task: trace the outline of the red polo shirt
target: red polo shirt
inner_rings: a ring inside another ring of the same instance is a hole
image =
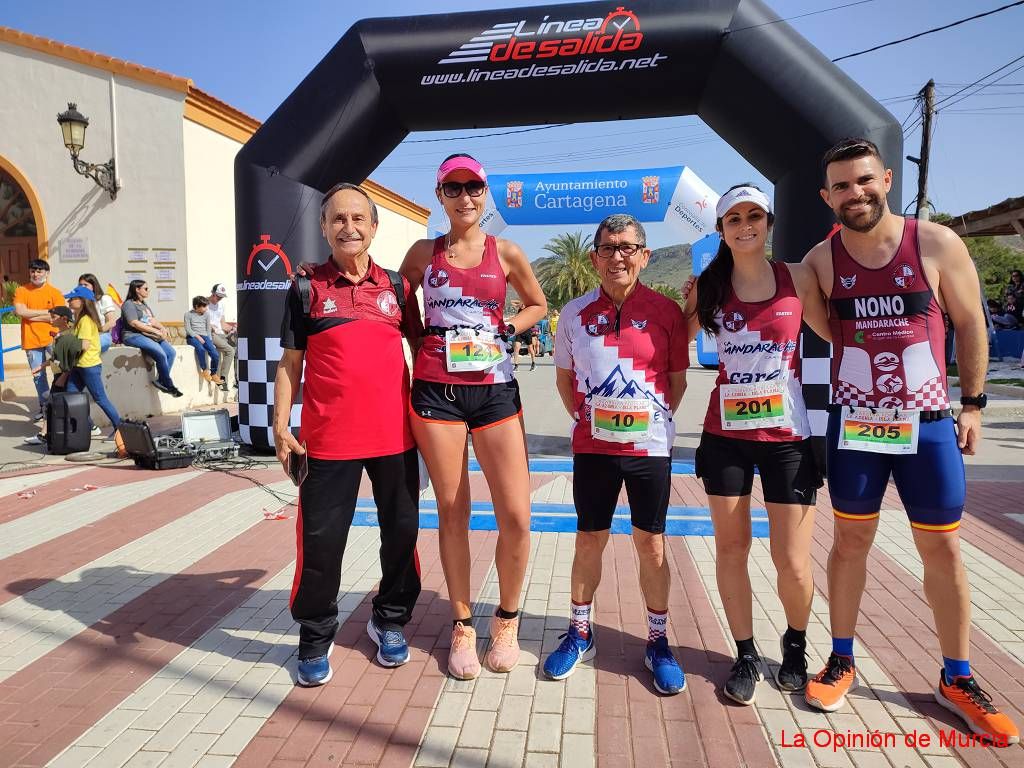
[[[296,286],[290,289],[282,324],[281,347],[305,351],[300,440],[305,441],[309,455],[316,459],[348,460],[397,454],[414,447],[408,418],[410,389],[409,374],[402,343],[402,316],[392,284],[386,272],[371,260],[366,275],[355,284],[343,277],[331,259],[316,268],[310,281],[311,303],[309,316],[305,316]],[[402,279],[407,306],[413,301],[407,280]]]

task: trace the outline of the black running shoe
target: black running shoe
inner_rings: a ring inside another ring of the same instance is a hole
[[[724,693],[727,697],[740,704],[747,705],[753,704],[756,696],[756,684],[764,679],[761,667],[761,659],[755,655],[745,654],[736,661],[731,670],[730,675],[724,687]]]
[[[776,675],[776,680],[781,690],[795,692],[803,690],[806,686],[808,677],[807,672],[806,642],[797,642],[787,641],[784,635],[781,641],[782,661]]]

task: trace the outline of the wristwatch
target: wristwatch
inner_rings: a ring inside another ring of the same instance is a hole
[[[976,396],[970,397],[961,396],[960,403],[963,406],[976,406],[980,409],[984,409],[987,404],[987,395],[983,392]]]

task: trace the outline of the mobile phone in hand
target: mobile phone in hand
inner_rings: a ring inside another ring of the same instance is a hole
[[[304,453],[300,454],[293,452],[289,454],[289,464],[287,473],[295,486],[300,486],[305,479],[308,473],[308,454],[305,452],[307,444],[303,443],[302,445]]]

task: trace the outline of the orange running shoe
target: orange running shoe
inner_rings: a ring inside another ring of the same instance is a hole
[[[520,655],[520,648],[517,638],[520,618],[504,619],[494,615],[491,620],[490,634],[491,638],[490,646],[485,656],[484,663],[492,672],[503,673],[511,671],[517,665]]]
[[[453,677],[460,680],[468,680],[476,678],[480,674],[481,668],[476,649],[476,633],[474,627],[455,622],[453,629],[448,665],[449,674]]]
[[[973,733],[992,739],[995,745],[1009,744],[1017,744],[1020,740],[1019,730],[1008,716],[1000,712],[993,706],[991,697],[980,687],[973,675],[966,677],[956,677],[952,684],[947,684],[944,672],[940,672],[940,680],[934,694],[938,703],[962,718]]]
[[[849,657],[839,655],[833,652],[829,657],[824,669],[806,684],[805,697],[808,704],[818,709],[829,712],[837,711],[844,706],[846,695],[856,682],[856,674],[855,667]]]

